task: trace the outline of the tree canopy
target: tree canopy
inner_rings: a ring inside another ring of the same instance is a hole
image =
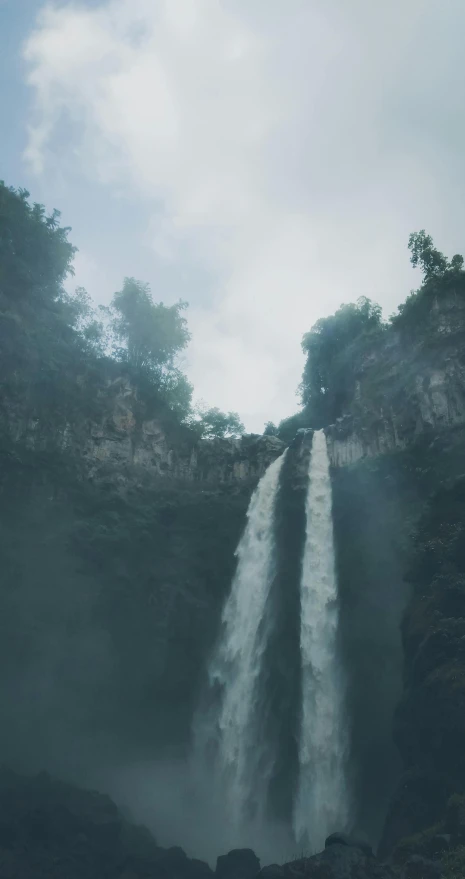
[[[265,423],[264,435],[269,436],[278,436],[279,432],[279,428],[276,424],[271,421],[269,421]]]
[[[219,408],[215,407],[208,408],[201,404],[197,410],[197,416],[194,422],[195,428],[203,438],[210,439],[215,438],[238,437],[244,433],[245,429],[237,412],[222,412]]]
[[[363,366],[364,358],[372,354],[381,336],[392,328],[405,334],[416,336],[427,333],[426,327],[431,319],[431,332],[435,326],[431,308],[433,301],[449,296],[465,295],[465,283],[464,258],[458,253],[449,260],[435,246],[431,236],[423,230],[410,235],[408,245],[412,265],[422,270],[423,282],[419,290],[411,292],[388,323],[383,322],[380,306],[365,297],[359,298],[356,303],[344,304],[332,315],[321,319],[303,336],[302,347],[307,357],[300,386],[302,411],[281,422],[277,434],[286,441],[290,440],[300,426],[316,428],[328,425],[344,413],[345,408],[353,397],[357,372]]]
[[[42,205],[29,203],[29,193],[0,184],[0,382],[5,396],[21,396],[41,418],[66,423],[81,407],[98,406],[97,389],[116,368],[130,373],[142,404],[161,415],[171,412],[170,419],[193,427],[195,436],[238,436],[244,429],[237,413],[223,413],[217,407],[207,408],[194,420],[192,406],[192,386],[180,367],[180,356],[190,339],[185,313],[188,303],[181,301],[169,306],[154,300],[148,285],[131,277],[125,278],[121,289],[114,294],[110,305],[96,309],[90,295],[80,286],[71,294],[64,289],[65,278],[73,274],[72,262],[76,249],[68,240],[69,228],[60,226],[58,210],[48,215]]]
[[[0,182],[0,295],[10,301],[14,300],[19,307],[24,301],[50,303],[59,299],[63,291],[63,282],[67,275],[73,274],[72,260],[76,250],[68,240],[69,227],[59,227],[60,211],[54,210],[51,215],[47,215],[43,206],[36,203],[31,205],[28,200],[30,194],[24,189],[16,190]]]
[[[405,302],[399,305],[397,313],[391,317],[391,321],[397,328],[409,332],[418,332],[418,327],[424,327],[433,301],[438,300],[449,294],[465,293],[465,273],[463,269],[464,262],[463,255],[455,254],[450,260],[443,254],[435,248],[432,237],[422,230],[417,233],[412,233],[409,238],[408,247],[410,251],[410,261],[414,267],[420,267],[423,274],[423,283],[419,289],[410,293]]]
[[[101,308],[101,313],[106,323],[105,341],[115,360],[126,365],[134,379],[147,396],[164,402],[182,421],[189,415],[191,406],[192,386],[179,368],[177,361],[178,356],[191,339],[184,313],[188,303],[180,301],[170,306],[154,302],[149,285],[130,277],[126,277],[121,290],[114,293],[110,306]]]
[[[464,261],[462,256],[459,254],[454,255],[450,261],[439,251],[434,247],[433,238],[427,234],[424,229],[419,232],[410,234],[408,245],[411,254],[410,261],[414,267],[419,266],[423,273],[425,281],[442,276],[448,271],[458,271],[462,270]]]
[[[302,347],[307,356],[300,387],[302,401],[310,426],[317,428],[329,423],[340,414],[346,393],[349,388],[353,367],[353,346],[356,341],[381,331],[383,326],[381,307],[366,297],[360,297],[356,303],[341,305],[334,315],[318,320],[309,332],[303,336]]]
[[[170,306],[154,302],[148,285],[127,276],[121,290],[114,293],[111,304],[107,310],[114,354],[119,360],[129,363],[135,370],[150,373],[157,377],[165,370],[173,368],[176,356],[186,347],[190,339],[187,322],[182,313],[187,307],[187,303],[182,301]]]

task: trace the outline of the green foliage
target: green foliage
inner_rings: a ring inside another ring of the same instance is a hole
[[[56,210],[48,217],[43,206],[39,204],[30,205],[28,201],[29,193],[25,190],[15,190],[0,181],[0,296],[20,307],[24,301],[51,304],[61,297],[64,278],[73,272],[71,263],[76,249],[68,241],[69,228],[60,228],[59,223],[60,213]]]
[[[115,293],[108,311],[110,328],[114,342],[114,350],[116,358],[130,364],[136,371],[149,373],[158,379],[163,371],[173,367],[176,355],[185,348],[190,338],[186,321],[181,312],[187,307],[187,303],[180,301],[172,306],[166,306],[162,303],[154,303],[149,286],[131,278],[125,278],[122,290]]]
[[[463,256],[455,254],[450,261],[434,247],[432,238],[423,231],[410,235],[409,244],[412,265],[421,267],[425,280],[418,291],[412,291],[388,324],[383,322],[380,306],[363,296],[354,303],[342,305],[333,315],[321,319],[303,336],[302,347],[307,357],[299,390],[304,410],[279,424],[279,437],[289,442],[299,427],[321,428],[327,426],[346,413],[356,397],[356,382],[367,375],[367,366],[379,359],[379,371],[371,369],[372,382],[379,384],[387,376],[378,354],[381,342],[395,347],[398,329],[408,338],[408,342],[417,341],[428,342],[438,334],[438,319],[433,305],[440,300],[447,300],[447,307],[452,310],[460,297],[465,297],[465,276]],[[454,325],[453,314],[451,310],[451,332]],[[455,332],[461,332],[460,325]],[[395,368],[392,372],[395,381]]]
[[[114,671],[114,713],[111,732],[125,730],[131,740],[141,741],[152,749],[158,740],[171,744],[188,739],[192,705],[206,657],[213,644],[218,616],[234,572],[234,550],[240,535],[248,502],[248,492],[185,486],[169,480],[165,484],[145,478],[143,482],[123,493],[114,485],[77,484],[74,489],[75,505],[80,519],[71,545],[85,573],[99,578],[97,618],[109,633],[117,661]]]
[[[427,587],[435,577],[449,575],[457,576],[465,573],[465,476],[456,480],[453,484],[440,487],[427,502],[414,537],[415,552],[409,574],[409,579],[419,590]]]
[[[334,315],[319,320],[303,338],[302,347],[307,356],[300,389],[308,421],[311,427],[319,428],[333,421],[342,414],[344,403],[353,390],[355,369],[358,360],[357,356],[363,348],[363,342],[368,341],[372,346],[374,336],[378,336],[383,330],[381,307],[365,297],[360,297],[356,304],[342,305]]]
[[[91,353],[101,357],[105,356],[108,348],[109,340],[108,332],[102,319],[100,319],[90,296],[83,287],[77,287],[73,294],[62,293],[60,300],[62,307],[62,315],[65,322],[77,332],[85,347]]]
[[[264,435],[269,436],[278,436],[279,434],[279,427],[272,422],[270,421],[269,421],[265,424]]]
[[[306,411],[300,412],[281,421],[278,428],[278,436],[284,443],[290,443],[293,439],[300,428],[310,427],[306,415]]]
[[[99,344],[103,338],[107,347],[111,347],[116,361],[124,363],[142,393],[144,401],[149,407],[161,409],[166,405],[181,421],[187,418],[191,408],[192,386],[176,364],[176,357],[186,346],[190,338],[186,320],[182,313],[188,304],[181,301],[172,306],[154,302],[148,285],[131,278],[125,278],[122,290],[115,293],[110,306],[100,310],[107,323],[107,329],[104,337],[95,321],[87,321],[85,332],[93,331]]]
[[[408,245],[411,254],[410,261],[414,267],[420,266],[422,270],[425,280],[429,280],[431,277],[443,275],[447,269],[448,265],[446,257],[434,247],[432,236],[426,234],[424,229],[419,232],[410,234]]]
[[[224,413],[216,407],[208,408],[201,404],[197,409],[197,417],[191,422],[194,429],[199,436],[206,439],[233,437],[239,437],[245,432],[245,428],[240,419],[238,413],[232,412]]]
[[[443,874],[442,872],[443,879],[462,879],[465,875],[465,846],[460,846],[451,852],[445,855],[442,860]]]
[[[59,214],[56,210],[48,217],[41,205],[29,205],[27,191],[17,191],[0,184],[0,382],[1,398],[4,406],[20,406],[23,418],[37,418],[44,431],[51,425],[57,431],[78,414],[88,413],[94,399],[100,366],[97,361],[101,349],[98,325],[93,319],[90,301],[85,291],[78,289],[73,297],[64,292],[63,281],[72,271],[71,261],[76,250],[67,239],[69,229],[58,226]]]
[[[9,188],[0,183],[0,386],[3,401],[20,405],[27,419],[38,419],[40,430],[49,436],[75,419],[96,414],[101,405],[99,394],[116,368],[128,373],[147,412],[173,417],[179,423],[187,419],[191,410],[192,387],[178,366],[177,359],[190,337],[183,312],[187,303],[179,302],[172,306],[154,303],[148,286],[130,278],[126,278],[122,289],[114,294],[110,307],[96,310],[87,291],[79,286],[72,295],[64,290],[63,282],[72,271],[72,260],[76,250],[68,241],[69,229],[59,227],[59,212],[55,211],[48,217],[42,205],[29,205],[27,191]]]
[[[24,758],[24,741],[47,764],[69,765],[69,754],[76,753],[85,738],[91,755],[94,744],[100,760],[99,741],[107,736],[118,747],[132,747],[136,758],[146,747],[149,754],[158,746],[182,748],[188,742],[194,697],[217,631],[217,622],[236,564],[234,553],[242,529],[250,490],[188,485],[146,477],[124,490],[115,481],[81,479],[74,457],[31,450],[16,461],[18,443],[11,443],[0,471],[0,545],[3,559],[0,601],[0,745],[4,761],[18,754]]]
[[[429,859],[434,855],[434,837],[444,831],[441,822],[433,826],[425,830],[404,838],[399,841],[392,854],[392,858],[395,864],[405,864],[408,859],[413,855],[417,855]]]
[[[411,262],[414,267],[419,266],[422,271],[424,279],[421,287],[416,291],[412,291],[404,303],[399,306],[397,314],[392,316],[391,321],[396,328],[416,334],[426,332],[431,314],[431,308],[434,301],[438,301],[447,297],[465,296],[465,273],[463,269],[464,261],[463,257],[459,254],[454,255],[450,261],[440,252],[435,248],[431,236],[422,231],[410,235],[408,247],[411,253]]]

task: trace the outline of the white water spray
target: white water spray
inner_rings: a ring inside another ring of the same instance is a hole
[[[344,830],[348,820],[348,800],[346,780],[346,719],[344,715],[344,688],[340,675],[340,665],[336,657],[338,616],[332,513],[332,493],[325,431],[315,431],[313,439],[309,469],[309,482],[306,505],[306,539],[303,560],[301,587],[301,651],[302,673],[302,708],[299,753],[299,783],[294,812],[294,830],[297,841],[302,842],[316,850],[321,849],[328,834],[336,830]]]
[[[238,563],[230,594],[225,606],[222,619],[222,634],[209,668],[211,687],[218,686],[222,694],[208,722],[210,739],[215,738],[214,772],[217,790],[226,809],[232,835],[243,840],[252,824],[259,820],[266,796],[267,779],[272,767],[266,757],[263,741],[264,736],[259,724],[260,693],[259,686],[263,655],[268,642],[269,628],[267,624],[266,606],[274,573],[274,513],[280,473],[285,457],[286,452],[267,469],[251,499],[247,515],[247,525],[236,551]],[[202,748],[205,752],[205,729],[200,736]],[[197,751],[200,739],[197,734]],[[205,717],[201,723],[205,728]]]

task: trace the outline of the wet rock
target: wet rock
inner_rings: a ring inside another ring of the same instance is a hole
[[[230,851],[227,855],[218,857],[215,875],[218,879],[254,879],[260,871],[260,862],[258,858],[251,849],[238,849]]]
[[[273,864],[263,868],[259,875],[261,879],[280,879],[283,875],[283,867],[277,864]]]
[[[213,873],[207,864],[197,860],[190,860],[181,848],[164,849],[159,847],[147,829],[128,824],[109,797],[52,779],[44,773],[33,778],[26,778],[4,769],[0,774],[0,879],[113,879],[211,879]]]
[[[417,834],[437,824],[443,817],[450,791],[450,782],[439,774],[413,769],[402,775],[396,791],[391,801],[378,853],[382,857],[388,856],[400,841]]]
[[[260,879],[317,879],[394,879],[400,876],[390,865],[380,863],[373,856],[369,847],[364,842],[351,844],[351,838],[343,834],[333,834],[323,852],[308,858],[299,859],[281,866],[275,865],[263,869],[260,874]]]
[[[418,855],[414,855],[410,857],[405,866],[405,879],[439,879],[442,874],[442,869],[440,864],[434,861],[430,860]]]
[[[371,846],[365,841],[344,833],[336,832],[327,837],[325,841],[325,849],[336,844],[343,845],[360,849],[368,857],[374,857]]]

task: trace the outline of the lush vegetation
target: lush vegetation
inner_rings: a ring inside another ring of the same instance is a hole
[[[97,392],[109,376],[125,372],[134,384],[146,409],[190,427],[195,437],[238,436],[245,430],[237,414],[206,407],[199,413],[192,407],[192,387],[179,367],[179,355],[187,346],[190,336],[184,314],[187,304],[181,301],[170,306],[154,301],[148,285],[131,278],[125,279],[121,290],[115,292],[109,306],[96,309],[86,290],[78,287],[73,295],[66,292],[64,284],[73,273],[74,248],[67,237],[71,229],[60,227],[58,210],[48,215],[42,205],[29,203],[26,190],[16,191],[0,182],[0,370],[1,394],[4,405],[21,404],[24,416],[37,418],[42,427],[48,423],[67,424],[76,416],[91,415],[96,406]]]
[[[216,407],[209,408],[202,403],[196,407],[193,417],[190,422],[193,429],[199,431],[201,436],[208,439],[216,437],[222,438],[231,437],[237,437],[244,433],[245,429],[237,413],[233,412],[224,413]]]
[[[302,401],[305,408],[318,428],[334,421],[341,413],[347,400],[353,389],[354,369],[361,351],[372,346],[374,336],[382,332],[383,327],[380,307],[364,296],[354,304],[342,305],[334,315],[319,320],[308,334],[304,334],[302,346],[307,358],[301,385]]]
[[[320,428],[330,424],[345,413],[354,396],[357,378],[383,344],[399,333],[411,343],[423,335],[424,340],[432,337],[429,325],[433,303],[446,297],[465,296],[465,276],[463,256],[456,254],[450,261],[434,247],[432,238],[423,231],[411,234],[408,244],[412,266],[421,268],[424,282],[417,291],[412,292],[389,321],[383,320],[381,307],[366,297],[359,298],[356,303],[344,304],[332,315],[321,319],[303,336],[302,347],[307,357],[300,386],[302,410],[279,425],[278,435],[288,442],[300,427]]]
[[[249,489],[177,484],[175,480],[125,479],[124,471],[108,478],[103,466],[96,479],[80,463],[89,420],[101,424],[104,407],[121,378],[129,379],[135,418],[154,417],[183,441],[241,435],[244,429],[237,414],[192,404],[192,389],[179,364],[189,339],[185,302],[168,305],[154,300],[147,285],[127,277],[106,308],[96,308],[85,289],[68,292],[75,250],[56,210],[49,217],[42,206],[29,204],[27,191],[18,192],[0,183],[0,547],[2,563],[0,598],[0,710],[5,721],[0,732],[1,759],[33,770],[46,766],[73,772],[70,762],[103,765],[108,747],[126,752],[166,747],[181,750],[187,743],[192,705],[223,599],[233,574],[236,548],[246,511]],[[69,425],[76,439],[74,448],[61,441]]]

